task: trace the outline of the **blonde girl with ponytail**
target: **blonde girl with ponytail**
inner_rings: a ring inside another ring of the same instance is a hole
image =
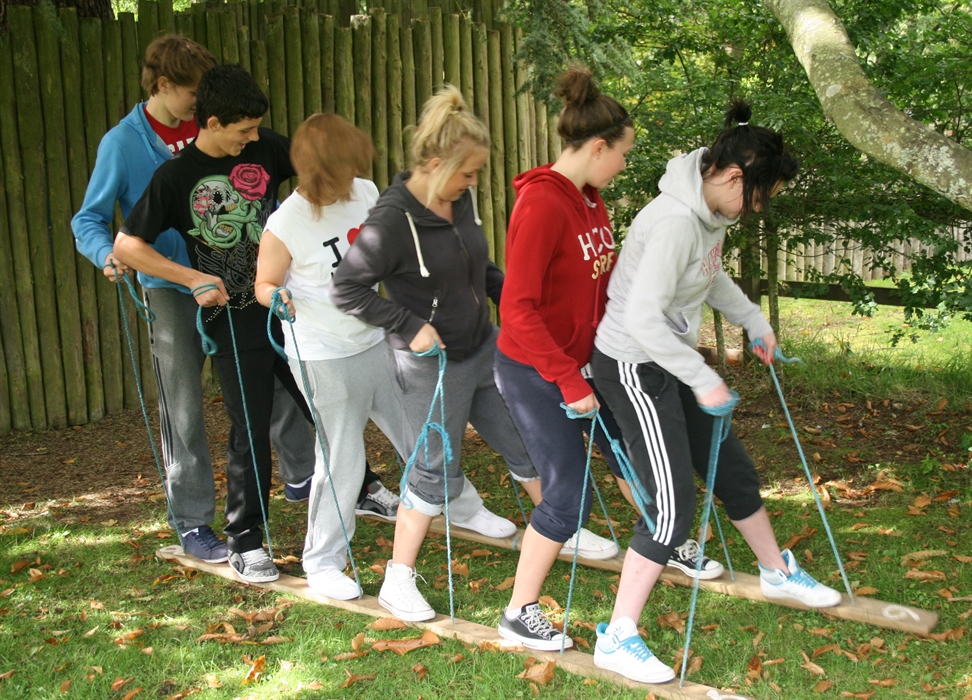
[[[380,604],[402,620],[415,621],[430,619],[436,614],[417,587],[416,558],[433,517],[443,512],[447,489],[451,524],[494,537],[513,536],[515,524],[488,511],[473,485],[465,478],[460,465],[461,446],[467,422],[506,460],[515,478],[535,479],[535,470],[493,381],[493,356],[498,330],[491,321],[487,300],[499,304],[504,275],[489,259],[489,248],[476,207],[477,177],[489,154],[489,133],[465,103],[459,91],[449,85],[425,104],[411,140],[410,157],[412,169],[396,176],[392,185],[382,194],[331,281],[331,300],[340,310],[382,330],[393,350],[393,372],[402,390],[404,405],[404,443],[411,452],[427,418],[438,376],[438,358],[416,355],[437,347],[449,359],[444,378],[446,425],[454,457],[444,468],[449,478],[443,479],[443,449],[433,433],[428,450],[421,450],[402,490],[393,550],[379,597]],[[376,284],[382,282],[387,298],[378,295]]]

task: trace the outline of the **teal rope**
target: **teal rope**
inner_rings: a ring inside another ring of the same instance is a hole
[[[227,303],[225,307],[228,318],[234,357],[241,390],[241,397],[255,478],[260,496],[259,500],[269,555],[273,558],[273,551],[266,509],[262,495],[262,487],[256,461],[256,454],[246,400],[242,371],[240,363],[230,305]],[[203,307],[199,306],[197,310],[196,326],[201,339],[204,352],[208,355],[214,355],[218,349],[217,344],[206,334],[203,322]],[[191,291],[194,298],[208,291],[219,289],[216,284],[209,283],[195,287]]]
[[[412,507],[407,495],[408,487],[407,478],[417,459],[420,449],[424,448],[425,464],[429,465],[429,448],[428,439],[430,431],[438,432],[442,440],[443,460],[444,512],[445,519],[450,611],[451,624],[455,625],[453,573],[451,546],[450,504],[448,482],[448,467],[453,459],[451,442],[445,427],[445,412],[443,384],[447,362],[446,352],[435,342],[431,348],[423,352],[413,353],[418,357],[438,356],[438,375],[427,417],[412,453],[406,462],[400,482],[401,500],[407,509]],[[440,421],[433,421],[436,403],[438,403],[440,411]]]
[[[611,436],[599,413],[596,418],[609,443],[622,471],[622,475],[629,485],[637,507],[649,530],[653,535],[656,531],[656,525],[648,515],[647,507],[653,500],[638,477],[620,441]]]
[[[605,503],[592,472],[589,471],[588,475],[593,488],[596,495],[602,511],[605,517],[611,537],[615,545],[620,552],[620,545],[611,521],[611,519],[607,512]],[[593,436],[590,437],[590,442],[593,442]],[[577,543],[579,547],[579,539]],[[592,424],[592,430],[594,429]]]
[[[286,355],[283,350],[276,342],[272,335],[272,320],[274,316],[290,324],[290,329],[305,394],[316,432],[317,440],[323,459],[325,469],[341,527],[354,576],[359,592],[358,598],[361,599],[363,592],[348,533],[344,522],[330,469],[328,456],[322,438],[323,434],[311,396],[309,383],[303,363],[301,359],[293,324],[295,319],[289,314],[286,306],[283,302],[281,291],[287,291],[289,297],[291,292],[284,287],[278,287],[272,292],[270,310],[268,314],[267,331],[271,344],[278,353],[286,359]]]
[[[701,566],[704,559],[704,552],[708,531],[708,525],[714,499],[714,486],[720,446],[730,433],[732,412],[739,399],[737,392],[730,391],[731,399],[723,405],[712,407],[698,405],[704,412],[714,417],[706,483],[707,490],[701,520],[702,529],[699,545],[700,550],[696,565],[696,574],[693,585],[680,679],[680,687],[683,687],[688,664],[688,659],[697,601],[700,580]]]
[[[116,287],[121,315],[134,375],[142,413],[148,435],[151,448],[166,499],[167,510],[170,518],[180,542],[180,546],[184,547],[183,537],[171,504],[171,498],[161,460],[159,456],[154,434],[151,428],[136,354],[133,343],[122,291],[122,287],[119,281],[121,278],[126,283],[131,297],[134,301],[140,317],[148,323],[153,323],[156,318],[155,314],[139,299],[133,284],[127,274],[120,274],[113,261],[107,267],[111,268],[115,275]]]
[[[588,480],[592,481],[591,474],[591,461],[594,443],[593,437],[599,410],[595,409],[587,413],[582,414],[561,402],[561,406],[565,411],[569,419],[591,419],[591,427],[589,436],[584,479],[578,516],[578,524],[575,532],[579,532],[583,524],[584,504],[586,500]],[[565,613],[562,640],[560,653],[564,654],[569,630],[569,619],[576,574],[579,546],[579,540],[573,554],[568,595]]]
[[[822,503],[814,483],[813,478],[804,454],[801,443],[786,402],[773,363],[769,363],[769,368],[799,455],[803,467],[818,510],[839,568],[840,573],[851,603],[856,606],[854,595],[851,587]],[[786,358],[778,345],[775,350],[774,359],[787,364],[802,363],[801,358]],[[761,338],[757,338],[751,344],[751,349],[758,347],[766,348]]]

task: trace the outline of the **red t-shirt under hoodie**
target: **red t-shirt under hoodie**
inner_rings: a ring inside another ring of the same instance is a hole
[[[608,280],[616,259],[615,245],[607,212],[596,188],[585,186],[583,193],[568,179],[545,165],[517,176],[513,182],[517,195],[507,234],[506,251],[506,275],[500,304],[501,328],[497,347],[511,359],[534,367],[546,381],[556,383],[568,404],[587,397],[592,390],[580,371],[590,360],[597,326],[605,311]]]

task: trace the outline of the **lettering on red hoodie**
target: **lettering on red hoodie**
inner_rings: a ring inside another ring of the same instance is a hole
[[[518,193],[507,234],[506,251],[506,276],[500,305],[501,329],[498,348],[512,360],[533,366],[545,380],[557,384],[568,404],[588,396],[592,391],[580,371],[590,360],[597,326],[605,311],[607,284],[617,256],[611,227],[605,207],[596,189],[588,186],[581,193],[572,182],[546,165],[519,175],[512,182]]]

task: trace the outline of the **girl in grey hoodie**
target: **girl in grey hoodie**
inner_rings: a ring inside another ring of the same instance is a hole
[[[665,682],[674,674],[648,650],[637,632],[637,620],[673,549],[688,536],[695,510],[693,470],[705,479],[714,418],[699,407],[719,407],[732,401],[728,387],[695,350],[703,303],[711,305],[764,344],[756,352],[767,365],[773,360],[777,339],[759,307],[749,301],[721,267],[726,228],[748,214],[768,209],[771,198],[797,173],[798,162],[785,148],[780,134],[749,124],[750,106],[737,100],[726,114],[726,125],[713,146],[672,158],[659,184],[661,193],[634,219],[609,285],[607,309],[596,335],[592,366],[595,382],[624,434],[633,467],[652,499],[646,510],[657,527],[653,535],[639,518],[624,564],[611,623],[599,625],[594,664],[642,682]],[[759,560],[761,590],[766,597],[797,600],[814,609],[839,604],[841,595],[803,572],[790,550],[780,551],[759,493],[759,481],[753,463],[732,431],[720,448],[714,492]]]

